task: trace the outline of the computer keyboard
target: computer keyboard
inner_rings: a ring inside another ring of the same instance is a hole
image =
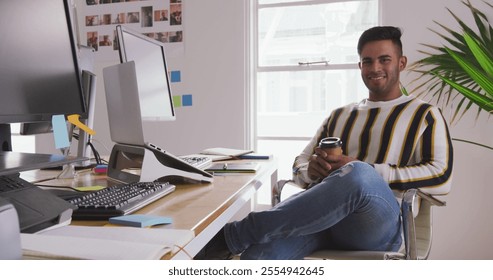
[[[129,183],[120,185],[110,186],[104,189],[84,195],[67,201],[78,207],[74,211],[72,217],[75,220],[105,220],[111,217],[129,214],[174,191],[176,186],[168,183],[156,182],[139,182],[135,183]]]
[[[204,169],[210,166],[212,162],[212,160],[210,157],[204,156],[193,156],[189,155],[191,156],[179,156],[180,159],[193,166],[200,169]]]

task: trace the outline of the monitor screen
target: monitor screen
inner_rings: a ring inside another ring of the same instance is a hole
[[[45,0],[41,1],[23,0],[14,1],[0,1],[0,33],[2,37],[0,44],[0,105],[0,124],[12,123],[50,121],[53,115],[62,115],[78,114],[86,117],[86,109],[83,98],[82,88],[75,41],[71,23],[68,0]]]
[[[139,99],[141,108],[142,120],[152,121],[171,120],[175,120],[175,113],[172,100],[172,96],[168,78],[164,47],[162,43],[123,26],[117,26],[117,31],[120,59],[122,63],[131,61],[135,62],[136,73],[137,77]]]

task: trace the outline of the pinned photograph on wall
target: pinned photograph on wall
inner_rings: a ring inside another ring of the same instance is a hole
[[[168,21],[169,19],[168,12],[169,14],[168,10],[164,9],[165,10],[158,10],[154,11],[154,21],[159,22]]]
[[[111,0],[104,4],[101,0],[96,1],[87,1],[85,5],[81,5],[77,7],[77,14],[80,18],[81,23],[80,36],[82,42],[87,42],[87,46],[92,47],[95,51],[95,58],[100,61],[106,61],[118,59],[118,47],[115,43],[117,38],[114,32],[117,25],[126,25],[156,40],[166,44],[166,55],[171,56],[182,55],[184,51],[183,16],[183,8],[182,1],[174,0],[157,0],[135,1],[123,0],[119,1]]]
[[[127,23],[139,23],[140,21],[140,13],[138,12],[128,12],[127,15],[127,20],[126,18]]]
[[[141,8],[142,19],[141,24],[142,27],[152,27],[153,25],[153,7],[151,6],[147,6]]]
[[[92,47],[96,52],[98,49],[98,32],[87,32],[87,46],[90,47]]]
[[[180,4],[173,4],[173,2],[170,6],[170,25],[181,25],[182,23],[182,5]]]

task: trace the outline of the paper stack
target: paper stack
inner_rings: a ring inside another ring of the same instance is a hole
[[[21,234],[21,241],[24,259],[82,259],[105,260],[138,260],[159,259],[168,253],[175,253],[193,239],[194,235],[192,231],[186,230],[151,228],[116,227],[97,227],[75,226],[67,226],[36,234]]]

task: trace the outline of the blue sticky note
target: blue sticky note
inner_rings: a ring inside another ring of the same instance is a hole
[[[114,224],[130,226],[137,227],[146,227],[155,225],[166,224],[172,224],[172,219],[168,217],[154,216],[150,215],[134,214],[132,215],[127,215],[123,216],[111,217],[109,220],[110,223]]]
[[[192,95],[183,95],[182,98],[182,106],[192,106],[193,104],[192,99]]]
[[[173,83],[177,82],[181,82],[181,71],[171,71],[171,82]]]
[[[52,118],[53,136],[54,134],[55,145],[57,149],[69,147],[70,145],[67,124],[65,120],[65,116],[63,115],[53,115]]]

